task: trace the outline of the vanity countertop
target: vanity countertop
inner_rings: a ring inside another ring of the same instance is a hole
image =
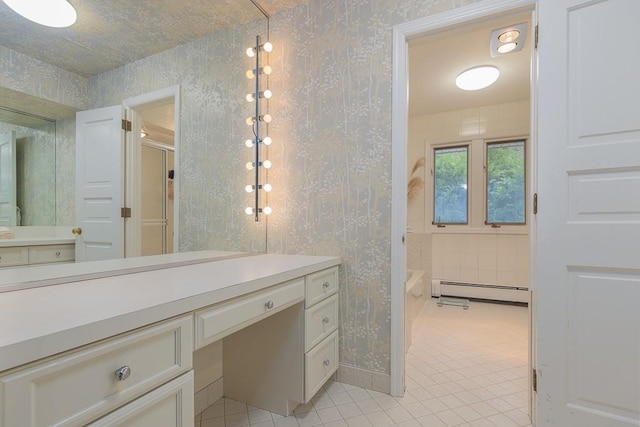
[[[251,255],[244,252],[212,250],[205,250],[201,251],[181,252],[171,254],[112,259],[110,260],[80,262],[56,265],[54,264],[38,266],[2,269],[0,277],[0,293],[4,292],[71,282],[159,269],[211,261],[226,258]]]
[[[27,363],[147,325],[269,287],[323,269],[338,265],[341,261],[336,257],[266,254],[213,260],[201,263],[92,279],[0,293],[0,372]]]
[[[18,237],[10,239],[0,239],[0,248],[7,247],[28,246],[47,245],[70,244],[75,243],[75,237],[69,237],[53,236],[51,237]]]

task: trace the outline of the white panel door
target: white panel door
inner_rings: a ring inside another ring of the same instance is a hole
[[[16,144],[15,131],[0,134],[0,226],[8,227],[18,225],[17,221],[16,170]]]
[[[123,110],[120,105],[93,110],[78,112],[76,116],[76,223],[83,230],[76,240],[76,261],[89,261],[119,258],[124,256],[124,219],[120,217],[123,204],[123,156],[124,134],[122,127]]]
[[[640,51],[637,44],[640,39],[640,0],[541,0],[539,4],[540,39],[539,48],[539,160],[538,187],[539,192],[537,290],[537,356],[538,384],[536,417],[538,426],[579,427],[627,427],[640,425],[640,81]]]

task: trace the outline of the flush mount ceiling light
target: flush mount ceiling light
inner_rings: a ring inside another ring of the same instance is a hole
[[[456,80],[456,86],[461,89],[471,91],[482,89],[487,87],[494,83],[499,78],[500,73],[497,67],[491,66],[479,66],[467,70],[459,74]]]
[[[526,38],[527,22],[518,24],[493,30],[491,33],[490,49],[492,58],[498,56],[519,51],[523,49]]]
[[[32,21],[45,26],[57,28],[62,28],[70,26],[76,21],[77,15],[75,10],[72,5],[65,0],[3,0],[7,6],[20,15]]]

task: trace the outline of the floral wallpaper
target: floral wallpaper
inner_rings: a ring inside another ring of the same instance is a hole
[[[340,358],[342,364],[385,374],[390,372],[391,167],[391,135],[392,27],[397,24],[469,4],[474,1],[454,0],[355,0],[346,2],[310,0],[304,4],[272,16],[270,38],[273,44],[271,87],[275,95],[270,103],[274,143],[271,147],[275,163],[287,166],[274,169],[270,178],[274,186],[270,203],[275,209],[268,226],[268,251],[273,252],[340,256],[342,260],[340,298]]]
[[[30,95],[64,105],[80,109],[84,108],[86,100],[87,79],[83,77],[7,48],[0,45],[0,87]]]

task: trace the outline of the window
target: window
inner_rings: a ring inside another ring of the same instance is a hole
[[[525,224],[525,142],[521,140],[508,142],[488,143],[486,151],[486,224]]]
[[[434,149],[434,211],[433,224],[468,224],[468,145],[454,147],[438,148]]]

